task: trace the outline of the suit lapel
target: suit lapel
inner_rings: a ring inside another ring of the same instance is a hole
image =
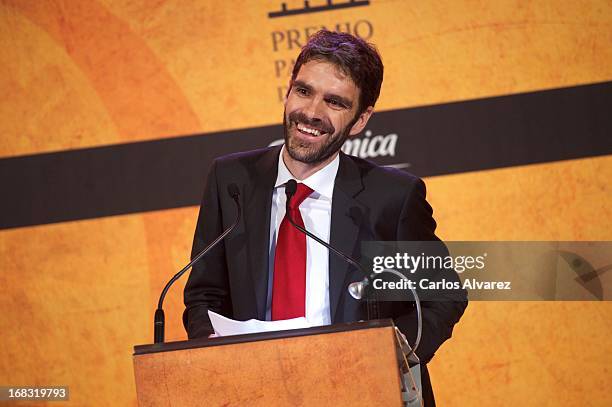
[[[245,225],[249,244],[248,263],[243,266],[249,270],[253,280],[257,305],[257,311],[258,319],[265,320],[269,266],[270,215],[273,190],[277,174],[279,152],[281,147],[271,149],[262,156],[255,164],[255,172],[247,194],[248,198],[245,211]]]
[[[356,195],[363,190],[363,185],[360,172],[356,164],[341,151],[339,168],[335,181],[332,208],[330,239],[330,244],[342,252],[352,257],[359,253],[357,246],[362,221],[366,215],[367,209],[355,199]],[[329,263],[329,279],[330,313],[332,324],[336,322],[335,317],[340,299],[345,293],[348,282],[347,278],[352,267],[345,261],[334,254],[330,252]]]

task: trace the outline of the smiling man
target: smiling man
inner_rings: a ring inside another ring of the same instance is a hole
[[[360,90],[344,68],[335,63],[320,59],[312,59],[302,65],[297,61],[285,105],[284,129],[286,147],[283,151],[284,162],[294,176],[303,179],[329,164],[338,154],[346,139],[359,133],[366,125],[372,113],[373,107],[368,105],[364,110],[359,103]],[[380,91],[380,82],[373,85]],[[382,80],[382,64],[380,64],[380,74]]]
[[[297,58],[286,99],[284,117],[284,145],[221,157],[214,161],[209,172],[194,238],[193,255],[199,252],[233,222],[236,214],[235,205],[227,192],[230,184],[238,185],[244,216],[235,231],[193,268],[185,289],[184,324],[190,338],[204,337],[214,333],[206,311],[211,310],[235,319],[279,320],[305,316],[311,324],[322,325],[368,319],[366,303],[353,299],[347,292],[348,283],[362,280],[363,275],[315,241],[306,237],[289,223],[286,217],[285,185],[292,179],[299,183],[289,206],[293,220],[341,251],[357,259],[361,258],[361,241],[426,241],[437,240],[431,206],[425,201],[425,186],[421,180],[405,172],[388,168],[342,153],[340,149],[345,141],[361,132],[371,116],[380,92],[383,76],[383,64],[377,51],[373,46],[354,36],[323,30],[311,37]],[[422,363],[422,381],[424,405],[435,405],[426,366],[444,340],[449,338],[467,303],[464,295],[453,298],[423,303],[423,335],[417,353]],[[392,319],[412,343],[416,335],[416,312],[413,302],[387,302],[379,304],[379,317]]]

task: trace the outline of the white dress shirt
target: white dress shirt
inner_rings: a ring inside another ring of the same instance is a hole
[[[307,255],[306,259],[306,293],[305,316],[308,322],[314,325],[326,325],[331,324],[329,293],[329,250],[308,236],[306,242]],[[305,229],[312,233],[324,241],[329,243],[330,235],[332,200],[335,180],[339,165],[339,155],[323,168],[300,182],[304,183],[314,191],[300,206],[300,210],[304,223]],[[285,148],[283,145],[278,162],[278,171],[272,198],[270,230],[268,294],[267,298],[266,319],[271,320],[271,309],[275,251],[278,232],[286,211],[286,198],[284,184],[289,180],[294,178],[283,161],[283,153]]]

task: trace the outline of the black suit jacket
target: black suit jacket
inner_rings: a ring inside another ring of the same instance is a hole
[[[236,214],[235,205],[227,190],[231,183],[238,185],[244,217],[231,235],[194,267],[187,283],[184,296],[186,307],[183,319],[189,338],[207,336],[213,332],[207,313],[208,309],[238,320],[265,319],[267,298],[271,201],[276,178],[280,146],[217,158],[212,164],[207,180],[195,234],[192,255],[200,251],[234,221]],[[330,244],[356,259],[360,259],[360,242],[370,240],[393,241],[423,241],[438,240],[434,233],[436,226],[430,205],[425,200],[425,186],[422,180],[403,171],[378,166],[368,161],[340,153],[340,161],[333,194],[330,236]],[[467,304],[465,295],[456,298],[423,303],[423,334],[417,354],[424,364],[430,360],[439,346],[451,336],[453,326],[459,319]],[[329,254],[329,281],[330,311],[332,323],[356,321],[366,319],[366,303],[353,299],[347,292],[348,283],[362,280],[363,275],[337,256]],[[416,314],[413,302],[389,302],[380,304],[380,317],[391,318],[413,344],[416,334]],[[434,405],[426,367],[423,371],[423,391],[426,405]]]

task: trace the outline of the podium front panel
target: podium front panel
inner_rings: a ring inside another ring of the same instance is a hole
[[[139,406],[284,406],[329,405],[333,404],[401,406],[400,378],[397,363],[393,324],[386,326],[260,340],[138,354],[134,356],[135,374]]]

